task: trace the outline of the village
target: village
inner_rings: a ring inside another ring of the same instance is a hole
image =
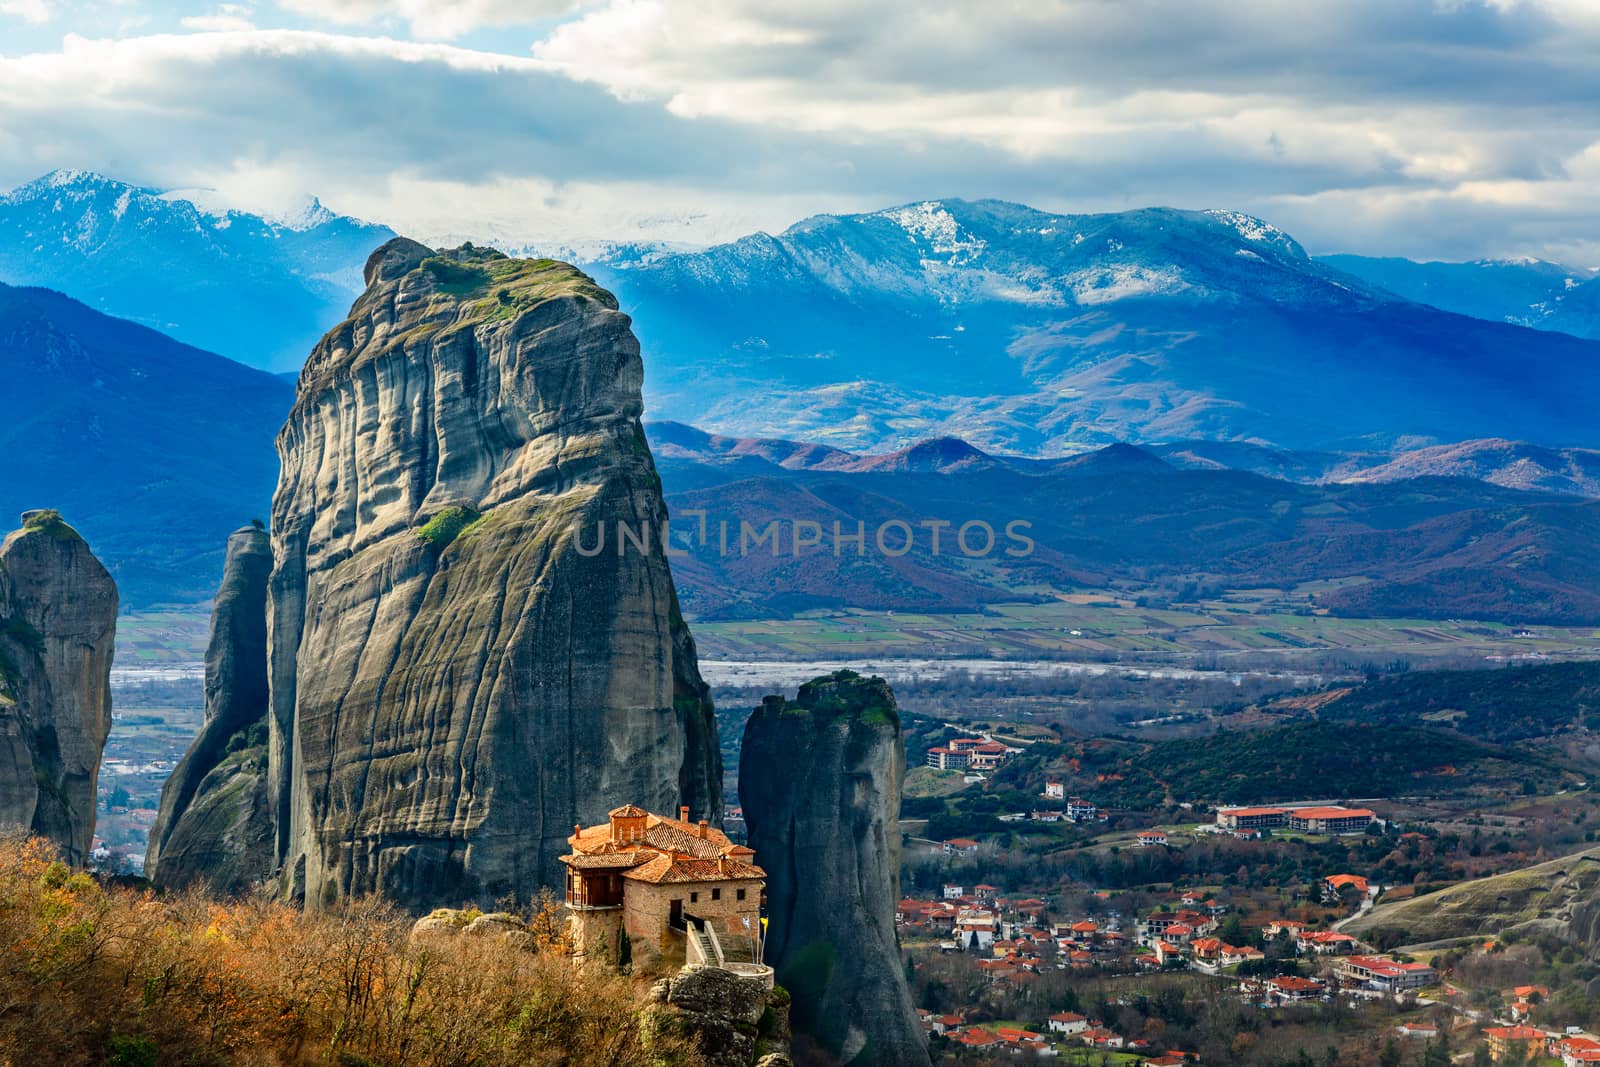
[[[1171,1023],[1148,1005],[1201,998],[1294,1032],[1305,1020],[1321,1020],[1330,1050],[1356,1033],[1374,1045],[1382,1063],[1558,1064],[1569,1067],[1600,1062],[1600,1038],[1550,1004],[1549,987],[1526,983],[1498,989],[1466,988],[1428,957],[1396,954],[1341,928],[1389,893],[1406,896],[1414,886],[1383,884],[1381,873],[1332,867],[1303,884],[1263,890],[1216,884],[1185,888],[1178,881],[1053,894],[1017,877],[1019,864],[990,838],[960,836],[923,844],[928,854],[944,857],[945,869],[970,874],[901,900],[896,915],[936,1062],[1004,1062],[1019,1057],[1098,1065],[1143,1063],[1163,1067],[1204,1062],[1199,1047],[1170,1041]],[[1119,816],[1049,778],[1027,812],[998,813],[997,823],[1073,827],[1127,857],[1179,849],[1209,840],[1241,842],[1258,851],[1282,843],[1388,840],[1414,852],[1432,847],[1427,831],[1398,826],[1364,805],[1325,801],[1217,808],[1206,822],[1118,830]],[[988,739],[952,741],[936,758],[958,760]],[[1472,952],[1487,959],[1506,948],[1490,936]],[[992,772],[1014,751],[986,763]],[[1279,900],[1279,915],[1263,901]]]

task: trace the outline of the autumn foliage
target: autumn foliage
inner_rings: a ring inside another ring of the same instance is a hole
[[[221,904],[197,894],[160,898],[146,891],[107,887],[61,863],[45,841],[13,837],[0,839],[0,1066],[47,1067],[239,1064],[266,1067],[462,1067],[570,1063],[627,1065],[695,1062],[676,1041],[648,1024],[643,988],[600,969],[574,969],[561,950],[549,906],[530,923],[543,947],[535,952],[499,936],[410,938],[411,919],[377,900],[359,901],[336,913],[310,915],[265,900]]]

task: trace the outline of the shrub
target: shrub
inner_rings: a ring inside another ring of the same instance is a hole
[[[154,1042],[147,1038],[119,1035],[114,1035],[108,1043],[106,1064],[110,1067],[158,1067],[159,1061],[158,1049]]]
[[[65,866],[42,839],[0,838],[0,1003],[0,1062],[31,1062],[42,1049],[61,1064],[100,1063],[137,1067],[158,1063],[300,1067],[315,1063],[504,1067],[572,1062],[635,1065],[700,1062],[682,1042],[645,1048],[637,1036],[651,1008],[646,989],[603,968],[577,969],[546,940],[538,953],[499,938],[410,938],[411,918],[370,897],[313,915],[259,899],[221,905],[196,892],[160,899],[147,891],[104,885]]]

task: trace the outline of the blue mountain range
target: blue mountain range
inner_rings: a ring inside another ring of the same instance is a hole
[[[294,219],[271,220],[245,212],[209,210],[180,194],[163,194],[86,171],[56,171],[0,196],[0,282],[53,288],[104,312],[154,328],[178,340],[272,372],[297,371],[319,336],[343,317],[362,285],[360,268],[371,250],[394,235],[389,228],[334,214],[314,201]]]

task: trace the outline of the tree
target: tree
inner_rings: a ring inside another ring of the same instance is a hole
[[[1402,1051],[1398,1041],[1391,1035],[1385,1042],[1380,1051],[1379,1060],[1380,1067],[1400,1067],[1403,1057]]]
[[[1421,1062],[1423,1067],[1450,1067],[1452,1061],[1447,1023],[1440,1026],[1438,1036],[1428,1042],[1424,1049]]]

